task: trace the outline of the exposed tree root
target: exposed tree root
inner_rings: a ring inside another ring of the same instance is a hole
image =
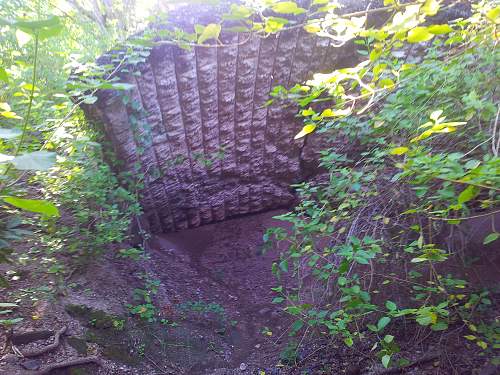
[[[36,372],[33,372],[33,375],[45,375],[50,374],[51,371],[62,368],[81,365],[87,364],[94,363],[100,366],[101,362],[98,357],[88,357],[82,358],[73,359],[57,363],[52,364]]]
[[[60,344],[60,338],[62,334],[66,331],[67,327],[65,326],[58,331],[57,331],[55,335],[55,339],[53,343],[39,349],[28,350],[20,351],[19,349],[20,354],[24,357],[34,357],[39,356],[51,351],[55,350]]]

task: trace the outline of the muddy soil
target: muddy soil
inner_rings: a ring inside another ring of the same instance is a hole
[[[16,292],[46,283],[51,294],[34,304],[22,303],[17,313],[27,317],[36,316],[34,320],[26,319],[16,327],[16,331],[56,330],[64,326],[68,327],[57,350],[36,358],[35,367],[42,368],[54,363],[77,357],[96,355],[103,360],[101,368],[94,365],[58,371],[53,374],[251,374],[264,370],[266,374],[283,373],[276,365],[288,341],[287,330],[294,320],[278,310],[272,301],[275,296],[271,290],[277,282],[271,271],[272,263],[279,258],[279,249],[263,250],[263,235],[267,227],[285,225],[272,217],[284,211],[272,211],[266,213],[238,218],[193,229],[153,237],[149,242],[148,259],[136,260],[117,258],[119,247],[112,249],[101,258],[95,258],[83,273],[75,272],[64,283],[68,288],[59,291],[54,280],[40,278],[35,266],[30,274],[13,283],[9,300],[16,298]],[[147,280],[156,282],[158,291],[152,295],[156,321],[151,323],[130,314],[130,309],[143,302],[134,300],[134,289],[143,289]],[[10,354],[0,360],[0,374],[26,374],[23,365],[25,361]],[[49,338],[18,347],[22,349],[42,347],[51,343],[53,339]],[[0,344],[6,341],[5,331]]]
[[[277,295],[270,289],[278,284],[271,272],[272,263],[280,258],[278,249],[264,250],[263,235],[266,229],[272,226],[284,226],[283,222],[272,218],[283,211],[274,211],[266,213],[238,218],[185,231],[157,236],[152,241],[152,253],[161,281],[174,295],[169,297],[173,316],[181,315],[180,324],[190,326],[191,335],[205,341],[207,351],[218,352],[218,356],[198,353],[187,353],[190,358],[190,373],[204,373],[207,369],[219,367],[244,369],[249,367],[264,369],[274,364],[286,340],[279,339],[293,321],[278,310],[271,300]],[[172,270],[172,258],[184,266],[182,270]],[[219,351],[213,347],[221,346]],[[207,357],[211,360],[199,360]]]

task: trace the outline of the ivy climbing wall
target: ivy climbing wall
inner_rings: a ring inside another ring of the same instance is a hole
[[[141,203],[153,231],[170,231],[193,227],[231,217],[290,205],[293,200],[290,185],[303,179],[314,157],[316,139],[294,141],[293,137],[303,126],[301,120],[296,118],[297,109],[278,101],[266,107],[272,87],[281,85],[288,88],[311,77],[313,72],[327,71],[354,59],[355,47],[333,48],[326,38],[318,38],[298,27],[266,38],[262,38],[244,33],[222,33],[220,39],[224,46],[184,49],[170,43],[159,43],[152,48],[145,60],[132,69],[124,69],[119,73],[120,81],[132,84],[133,88],[125,92],[102,90],[98,93],[99,101],[84,108],[88,115],[102,123],[125,170],[143,177],[144,187],[141,192]],[[207,11],[187,19],[178,13],[176,22],[185,26],[207,23]]]

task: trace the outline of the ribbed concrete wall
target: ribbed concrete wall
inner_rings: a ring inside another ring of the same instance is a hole
[[[264,39],[246,34],[225,33],[220,37],[227,46],[214,48],[196,47],[189,51],[167,43],[154,47],[148,59],[134,69],[141,74],[121,73],[121,81],[132,83],[136,87],[127,94],[136,103],[136,109],[124,104],[120,93],[113,91],[100,91],[98,102],[84,109],[90,116],[102,122],[119,158],[123,161],[124,170],[134,171],[134,164],[145,176],[141,202],[154,231],[172,231],[221,220],[228,217],[280,207],[290,204],[293,198],[289,185],[302,179],[304,161],[300,155],[313,155],[303,150],[303,140],[294,141],[293,137],[302,127],[301,121],[295,118],[296,108],[276,104],[265,106],[271,88],[278,85],[289,87],[310,77],[313,72],[333,68],[337,60],[352,59],[356,51],[352,47],[341,49],[329,47],[328,39],[320,39],[297,28]],[[192,24],[207,20],[196,18],[186,21]]]

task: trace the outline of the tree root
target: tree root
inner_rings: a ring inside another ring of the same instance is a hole
[[[100,366],[102,365],[100,359],[97,357],[93,356],[91,357],[72,359],[65,361],[57,363],[52,364],[36,372],[31,373],[34,375],[48,375],[51,371],[62,368],[81,365],[87,364],[94,363]]]
[[[64,334],[67,328],[66,326],[65,326],[55,333],[55,339],[53,343],[39,349],[28,350],[22,351],[19,350],[20,354],[24,357],[34,357],[39,356],[51,351],[55,350],[60,344],[60,338],[62,334]]]
[[[415,361],[410,363],[407,365],[397,368],[393,368],[385,369],[377,371],[374,375],[379,375],[398,374],[409,368],[431,361],[440,357],[441,353],[439,351],[438,353],[432,354],[427,355]]]

